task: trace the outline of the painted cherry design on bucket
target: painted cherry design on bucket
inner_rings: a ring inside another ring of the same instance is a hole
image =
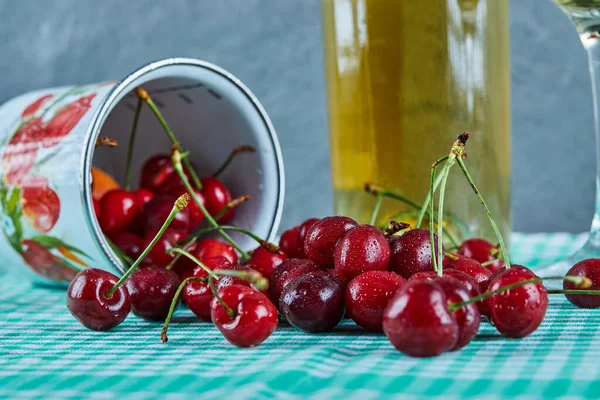
[[[70,282],[76,275],[78,271],[71,267],[66,265],[63,260],[50,252],[47,248],[32,240],[26,239],[21,242],[22,249],[20,254],[26,264],[34,271],[40,275],[54,281],[65,282]]]
[[[31,119],[18,130],[5,147],[2,157],[2,163],[3,179],[6,184],[11,185],[20,186],[34,165],[37,157],[39,145],[37,141],[45,128],[41,118]]]
[[[241,285],[231,285],[219,291],[218,295],[227,306],[233,310],[233,315],[230,315],[223,305],[215,298],[211,301],[211,319],[215,325],[230,343],[238,347],[252,347],[261,343],[269,337],[278,325],[277,310],[265,294]]]
[[[114,275],[106,271],[94,268],[89,268],[78,273],[71,283],[67,291],[67,306],[72,315],[83,325],[89,329],[102,331],[110,329],[120,324],[128,315],[131,307],[130,296],[125,286],[120,286],[112,296],[107,296],[107,292],[120,280]]]
[[[63,140],[79,122],[91,107],[91,102],[97,94],[93,93],[78,99],[64,108],[49,121],[46,127],[43,138],[42,145],[43,147],[47,148],[55,146]]]
[[[23,183],[21,190],[21,200],[20,202],[23,215],[34,228],[41,232],[47,233],[54,227],[60,216],[60,199],[54,190],[50,188],[47,178],[40,176],[29,176]]]
[[[53,98],[53,94],[46,94],[48,95],[44,95],[33,102],[25,108],[21,115],[22,118],[27,118],[32,116],[44,106],[47,102]]]

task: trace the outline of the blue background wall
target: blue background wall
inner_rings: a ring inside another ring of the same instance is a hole
[[[148,61],[171,56],[190,56],[214,62],[233,72],[254,91],[267,109],[279,133],[287,168],[288,193],[283,225],[290,226],[311,215],[324,215],[332,212],[320,21],[320,2],[316,0],[263,0],[93,1],[69,0],[35,1],[0,0],[0,103],[26,91],[74,83],[86,83],[119,78]],[[513,137],[513,212],[515,229],[522,231],[584,231],[588,229],[593,211],[595,165],[592,100],[585,53],[569,20],[548,0],[511,0],[511,30]]]

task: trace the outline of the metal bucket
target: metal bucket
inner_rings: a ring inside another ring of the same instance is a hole
[[[25,94],[11,100],[0,107],[0,175],[0,207],[1,211],[0,250],[3,259],[2,266],[7,272],[27,275],[37,282],[55,284],[69,282],[77,271],[87,267],[96,267],[122,273],[124,267],[105,239],[94,213],[91,186],[93,164],[120,180],[124,177],[128,139],[137,102],[132,90],[139,86],[145,88],[155,101],[201,176],[212,173],[222,162],[234,147],[247,144],[256,148],[256,153],[243,155],[220,177],[236,196],[249,194],[252,200],[240,207],[231,223],[250,229],[260,236],[272,240],[279,225],[284,199],[284,173],[281,152],[275,131],[266,113],[254,95],[234,76],[215,65],[194,59],[174,58],[155,62],[138,69],[121,81],[48,89]],[[147,107],[142,107],[133,161],[133,182],[137,182],[142,163],[152,154],[169,152],[171,144],[155,117]],[[99,136],[114,137],[121,145],[114,149],[94,147]],[[245,249],[254,245],[246,236],[232,235]]]

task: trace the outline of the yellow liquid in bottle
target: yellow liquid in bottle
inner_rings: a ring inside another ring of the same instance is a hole
[[[421,204],[429,189],[430,168],[434,160],[448,154],[458,132],[467,131],[473,134],[466,148],[468,155],[466,165],[487,202],[504,236],[510,232],[510,95],[508,2],[495,0],[323,0],[323,26],[335,208],[336,213],[352,217],[364,223],[369,221],[375,201],[374,197],[363,192],[364,182],[372,182],[394,190]],[[446,223],[460,239],[473,236],[483,237],[495,243],[496,239],[484,212],[457,165],[450,174],[444,209],[454,216]],[[400,213],[400,219],[414,224],[415,209],[393,200],[385,200],[376,223],[384,225]]]

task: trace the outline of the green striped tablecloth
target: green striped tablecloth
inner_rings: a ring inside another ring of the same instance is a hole
[[[95,398],[139,397],[226,398],[238,399],[261,398],[375,399],[398,395],[405,399],[444,395],[444,399],[539,397],[600,398],[600,311],[577,310],[561,296],[553,296],[544,324],[533,334],[524,340],[512,340],[501,337],[489,324],[483,324],[476,339],[462,351],[446,354],[434,359],[411,359],[394,350],[385,337],[366,333],[350,322],[345,322],[332,333],[317,335],[303,334],[287,326],[280,327],[265,343],[254,349],[238,349],[230,346],[210,324],[196,322],[189,311],[181,311],[170,332],[170,341],[165,345],[159,340],[161,325],[131,317],[115,330],[105,333],[92,332],[79,325],[66,310],[64,291],[36,288],[5,275],[1,279],[0,372],[0,397],[15,398],[28,397],[74,398],[84,396]],[[513,237],[514,261],[532,266],[545,264],[565,256],[581,244],[583,237],[563,234],[517,235]]]

